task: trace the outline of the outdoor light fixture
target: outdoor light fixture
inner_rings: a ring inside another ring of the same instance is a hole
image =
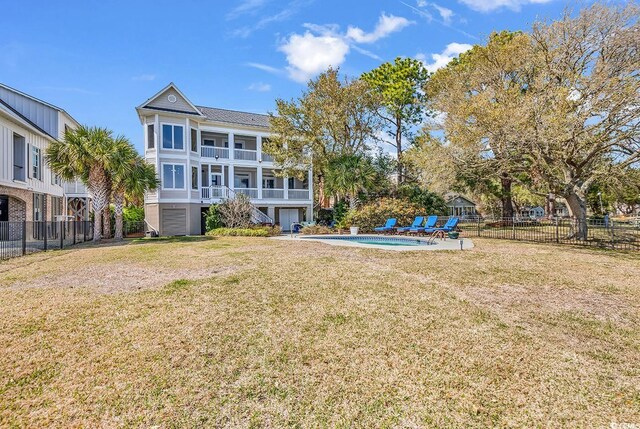
[[[216,162],[219,158],[219,155],[216,154],[215,156]]]

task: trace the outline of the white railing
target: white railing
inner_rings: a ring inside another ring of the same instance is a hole
[[[84,194],[88,193],[88,192],[85,185],[80,181],[76,181],[74,182],[64,182],[64,192],[67,194]]]
[[[252,222],[259,224],[274,224],[273,219],[272,219],[261,211],[255,207],[253,207],[252,214]]]
[[[238,149],[234,149],[234,158],[237,160],[257,161],[257,151],[253,150]]]
[[[232,197],[231,193],[232,191],[228,187],[224,186],[211,186],[209,187],[205,187],[201,188],[201,199],[224,199]]]
[[[241,193],[246,195],[251,198],[254,199],[258,198],[258,189],[256,188],[235,188],[234,191],[237,195],[237,193]]]
[[[264,188],[263,187],[262,194],[262,198],[265,199],[284,199],[284,189]]]
[[[297,200],[308,200],[309,198],[309,190],[307,189],[289,189],[288,192],[288,199]]]
[[[204,157],[214,158],[217,156],[218,158],[229,159],[229,149],[220,147],[208,146],[201,146],[201,156]]]

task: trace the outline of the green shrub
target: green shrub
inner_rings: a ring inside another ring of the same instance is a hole
[[[205,218],[206,230],[207,232],[217,228],[221,228],[223,226],[218,209],[218,204],[212,204],[209,208],[209,210],[204,214]]]
[[[256,226],[258,227],[242,228],[228,228],[224,227],[213,229],[207,232],[206,235],[211,236],[237,236],[260,237],[265,237],[276,236],[281,234],[281,228],[278,226]]]
[[[448,211],[445,200],[439,195],[416,185],[407,184],[399,187],[398,192],[399,197],[408,201],[420,207],[426,215],[447,215]]]
[[[317,225],[313,225],[311,226],[307,226],[303,227],[300,231],[300,234],[305,235],[317,235],[332,234],[336,232],[332,229],[327,227],[328,226]]]
[[[123,209],[123,218],[124,222],[140,222],[144,221],[144,208],[139,206],[128,206]]]
[[[426,215],[425,210],[419,206],[405,200],[389,198],[384,198],[363,206],[355,210],[349,211],[339,225],[342,228],[347,228],[353,226],[359,227],[362,232],[371,232],[375,227],[384,225],[388,218],[396,218],[398,226],[403,226],[410,225],[416,216],[421,215]]]

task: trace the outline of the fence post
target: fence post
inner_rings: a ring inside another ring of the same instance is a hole
[[[611,231],[612,249],[616,250],[615,249],[616,247],[615,240],[615,232],[614,221],[612,220],[610,220]]]
[[[477,220],[477,236],[480,237],[480,217],[478,217]]]
[[[63,249],[64,245],[64,221],[60,221],[60,249]]]
[[[75,218],[72,222],[73,228],[73,245],[77,244],[76,243],[76,233],[77,235],[76,226],[76,222]]]
[[[24,256],[26,253],[26,244],[27,228],[27,224],[26,220],[22,222],[22,255]]]
[[[512,217],[512,239],[514,240],[516,239],[515,226],[515,217]]]
[[[556,243],[559,243],[559,225],[558,218],[556,215],[555,220],[555,235]]]
[[[42,223],[44,227],[44,251],[47,251],[48,243],[48,237],[47,224],[46,220],[44,221],[42,221]]]

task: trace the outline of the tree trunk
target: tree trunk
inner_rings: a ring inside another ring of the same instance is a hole
[[[93,240],[98,243],[102,237],[101,231],[102,225],[102,213],[108,199],[108,195],[105,172],[100,167],[96,167],[91,169],[89,176],[88,186],[92,200],[92,206],[94,214],[94,227]]]
[[[123,240],[124,236],[123,231],[123,218],[124,196],[123,192],[116,191],[113,198],[114,200],[115,222],[115,231],[114,238],[119,241]]]
[[[349,204],[350,210],[355,210],[356,208],[356,196],[352,194],[351,194],[347,197],[349,197]]]
[[[502,218],[514,218],[514,211],[511,191],[512,185],[513,180],[504,173],[501,177],[501,192],[502,214]]]
[[[397,165],[398,185],[402,184],[404,179],[403,175],[402,154],[402,127],[401,118],[396,118],[396,125],[395,142],[397,150]]]
[[[103,238],[110,239],[111,237],[111,224],[110,207],[108,202],[103,209],[103,215],[102,213],[103,221]]]
[[[572,237],[581,240],[587,240],[588,234],[586,200],[581,190],[571,189],[566,192],[565,197],[570,214],[576,222],[576,226]]]

